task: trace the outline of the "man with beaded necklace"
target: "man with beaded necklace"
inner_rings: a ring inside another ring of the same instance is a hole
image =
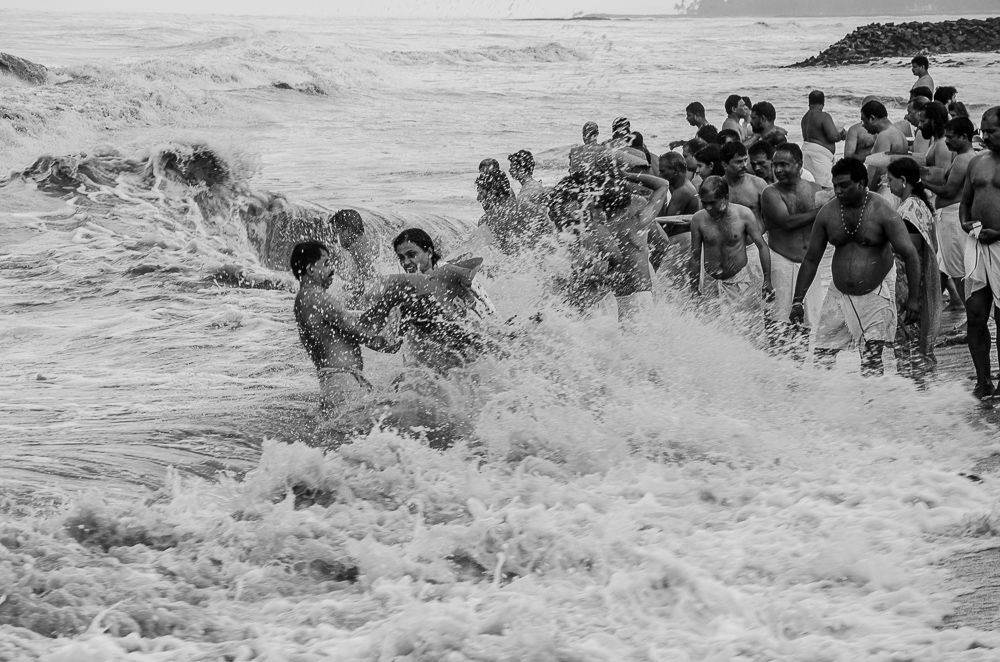
[[[831,171],[836,199],[829,202],[819,212],[814,223],[809,245],[797,278],[789,320],[794,324],[801,324],[804,317],[803,302],[828,243],[834,245],[833,280],[822,306],[815,345],[815,357],[818,364],[831,369],[839,351],[856,345],[862,354],[862,375],[871,376],[883,374],[882,353],[884,345],[894,339],[897,321],[894,299],[894,251],[901,256],[905,264],[908,282],[919,282],[920,274],[919,258],[902,220],[884,199],[868,191],[868,172],[863,162],[852,157],[836,162]],[[902,322],[907,325],[919,318],[919,288],[912,288],[904,307]]]

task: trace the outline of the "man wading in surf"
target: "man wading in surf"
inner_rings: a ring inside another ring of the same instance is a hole
[[[851,158],[838,161],[831,170],[835,199],[821,209],[814,222],[809,245],[797,277],[789,321],[794,324],[803,324],[805,295],[813,281],[828,242],[835,246],[832,268],[833,282],[822,305],[815,344],[815,356],[818,364],[832,369],[838,351],[858,344],[862,354],[862,374],[870,376],[883,374],[882,349],[895,338],[897,318],[894,296],[893,250],[904,259],[908,283],[918,283],[921,274],[919,258],[902,220],[882,197],[868,191],[868,171],[862,161]],[[911,286],[901,322],[907,324],[919,319],[919,288]]]

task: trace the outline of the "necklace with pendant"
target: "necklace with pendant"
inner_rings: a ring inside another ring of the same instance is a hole
[[[844,206],[841,202],[840,214],[843,228],[849,235],[854,236],[860,228],[867,202],[869,193],[866,190],[865,194],[865,198],[861,208],[861,212],[858,219],[856,227],[853,231],[848,229],[844,214]]]

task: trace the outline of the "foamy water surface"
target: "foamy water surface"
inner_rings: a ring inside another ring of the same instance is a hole
[[[279,266],[288,247],[325,210],[358,206],[380,238],[412,224],[429,229],[446,247],[457,246],[478,218],[473,182],[479,159],[531,149],[546,183],[556,182],[584,121],[629,116],[652,150],[689,133],[682,107],[698,98],[721,125],[723,99],[733,91],[772,102],[794,135],[809,90],[822,87],[837,121],[854,122],[860,97],[877,92],[898,109],[912,81],[903,60],[832,70],[781,69],[816,52],[868,19],[474,22],[75,16],[13,13],[0,26],[2,49],[51,67],[52,82],[36,88],[0,77],[0,169],[23,171],[45,154],[60,158],[0,187],[0,495],[0,659],[87,660],[802,660],[996,660],[1000,636],[968,627],[945,629],[957,593],[942,560],[995,542],[997,485],[963,478],[978,459],[1000,450],[995,429],[969,416],[968,385],[940,379],[922,390],[898,377],[864,381],[850,369],[820,374],[762,352],[738,327],[697,311],[663,279],[655,310],[624,334],[610,320],[580,320],[553,303],[542,274],[553,256],[509,264],[490,256],[484,280],[511,332],[509,352],[431,386],[473,433],[444,453],[393,432],[379,430],[325,455],[316,447],[316,379],[290,319],[295,282]],[[955,85],[975,116],[997,99],[996,53],[937,58],[936,82]],[[164,174],[171,159],[189,158],[200,144],[230,173],[225,185],[190,187]],[[365,354],[374,383],[385,391],[401,369],[400,357]],[[292,486],[311,490],[317,504],[296,510]],[[383,254],[381,271],[397,270]]]

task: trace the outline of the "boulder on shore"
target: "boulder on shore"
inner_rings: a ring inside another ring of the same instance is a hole
[[[9,54],[0,52],[0,73],[5,73],[30,83],[41,84],[47,81],[48,76],[46,67]]]
[[[842,39],[817,55],[792,65],[792,67],[823,66],[834,66],[850,64],[863,64],[879,58],[962,52],[984,52],[1000,50],[1000,17],[981,19],[962,19],[938,22],[874,23],[859,27]]]

